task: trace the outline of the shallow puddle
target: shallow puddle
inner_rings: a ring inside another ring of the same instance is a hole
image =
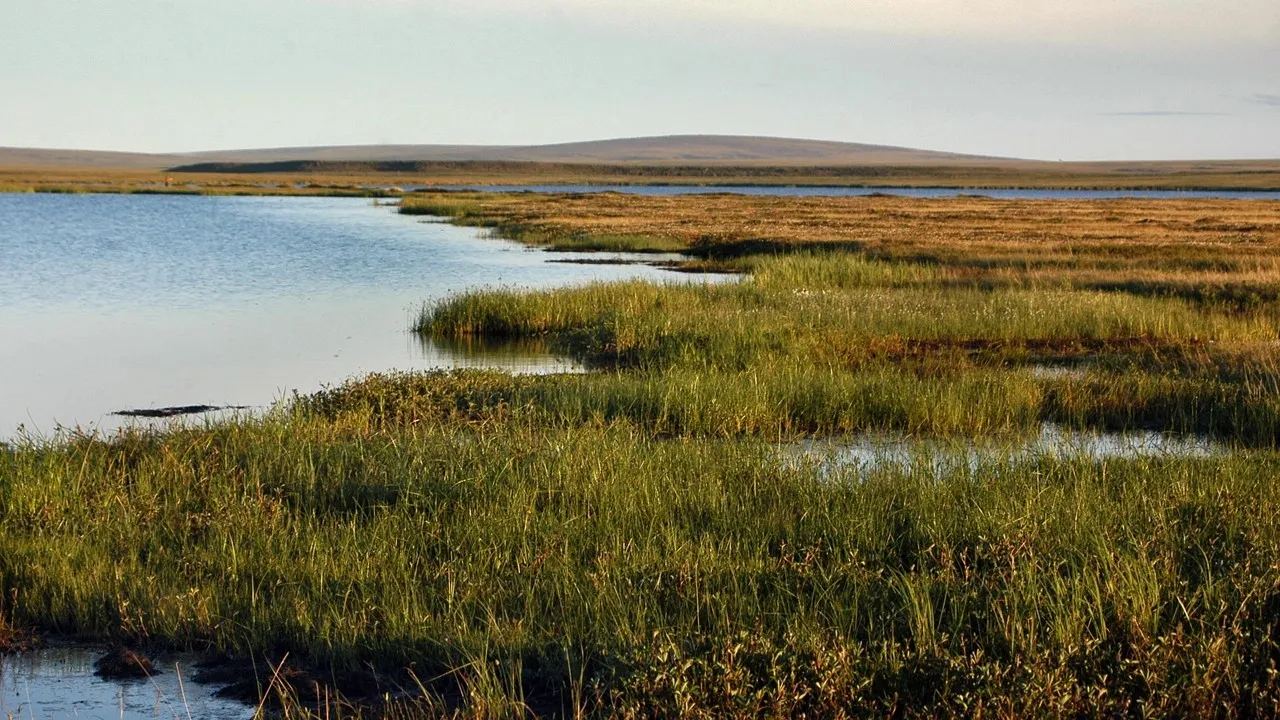
[[[1227,448],[1206,438],[1150,431],[1098,432],[1069,430],[1053,424],[1044,424],[1038,435],[1020,439],[983,441],[955,439],[913,438],[889,434],[867,434],[848,438],[813,440],[780,448],[782,457],[790,463],[815,463],[825,472],[849,471],[866,473],[885,468],[908,469],[926,467],[936,474],[963,469],[974,470],[981,464],[996,462],[1025,462],[1043,458],[1090,458],[1098,460],[1150,457],[1210,457],[1227,453]]]
[[[0,718],[7,720],[63,720],[69,718],[95,718],[123,720],[165,719],[246,720],[254,715],[254,709],[237,701],[216,697],[217,687],[191,682],[193,656],[160,656],[153,658],[160,673],[152,678],[129,680],[108,680],[94,676],[94,662],[102,652],[80,647],[42,649],[8,656],[0,656]]]

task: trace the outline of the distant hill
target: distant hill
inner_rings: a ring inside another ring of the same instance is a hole
[[[783,138],[707,135],[683,135],[522,146],[437,145],[371,145],[253,149],[171,154],[119,153],[96,151],[0,148],[0,165],[49,165],[99,167],[160,168],[201,163],[356,162],[524,162],[581,164],[716,165],[909,165],[971,163],[998,160],[984,157],[889,146]]]
[[[273,162],[305,160],[337,162],[366,161],[457,161],[610,164],[716,164],[823,165],[928,164],[983,160],[987,158],[898,147],[825,141],[761,137],[703,135],[685,135],[607,140],[529,146],[396,145],[289,148],[192,153],[186,156],[195,162]]]
[[[174,171],[218,173],[291,173],[336,174],[391,173],[477,178],[499,182],[508,177],[578,179],[583,172],[617,181],[630,179],[683,181],[731,177],[754,182],[789,182],[802,177],[866,184],[928,184],[948,186],[1168,187],[1280,188],[1280,159],[1086,162],[1053,162],[959,154],[890,146],[787,138],[710,135],[679,135],[522,146],[440,145],[376,145],[280,148],[158,154],[0,147],[0,171],[51,172],[60,169]]]
[[[169,155],[82,150],[0,147],[0,166],[49,167],[75,167],[113,169],[157,169],[188,161],[182,155]]]

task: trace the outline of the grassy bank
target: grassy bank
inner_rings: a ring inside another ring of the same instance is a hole
[[[865,287],[832,291],[811,285],[769,290],[751,283],[701,286],[622,283],[536,293],[496,290],[456,296],[431,308],[419,323],[419,330],[446,337],[552,337],[579,356],[604,363],[647,368],[694,364],[714,369],[750,367],[772,358],[802,358],[808,361],[850,361],[888,344],[962,346],[986,342],[1012,345],[1121,344],[1136,340],[1155,346],[1200,343],[1267,341],[1276,338],[1275,324],[1263,314],[1242,316],[1202,311],[1181,300],[1135,297],[1127,294],[1066,290],[1005,290]]]

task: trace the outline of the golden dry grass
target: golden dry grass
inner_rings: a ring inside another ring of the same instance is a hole
[[[1005,284],[1070,283],[1083,286],[1148,285],[1164,290],[1241,285],[1261,287],[1280,283],[1280,202],[1221,200],[1000,200],[977,197],[934,199],[891,197],[766,197],[727,195],[667,196],[479,193],[434,195],[406,200],[406,210],[466,211],[471,222],[501,226],[506,233],[570,245],[592,237],[659,238],[712,258],[804,250],[852,250],[882,259],[938,266],[946,279]]]

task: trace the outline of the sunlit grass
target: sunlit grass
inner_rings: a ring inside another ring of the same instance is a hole
[[[1275,324],[1263,315],[1242,316],[1202,311],[1182,300],[1093,291],[922,287],[912,283],[899,288],[893,273],[865,264],[857,269],[887,284],[866,284],[845,273],[821,270],[824,258],[807,259],[822,276],[812,283],[786,285],[770,272],[771,262],[758,261],[759,282],[701,285],[625,282],[537,292],[486,290],[457,295],[425,310],[417,326],[418,331],[444,337],[549,337],[563,349],[596,364],[643,367],[700,366],[711,368],[747,368],[774,357],[814,365],[826,365],[857,357],[888,338],[899,342],[961,344],[976,342],[1032,343],[1131,342],[1171,345],[1186,342],[1240,342],[1270,340],[1276,336]],[[788,275],[802,275],[795,259],[786,259]]]

